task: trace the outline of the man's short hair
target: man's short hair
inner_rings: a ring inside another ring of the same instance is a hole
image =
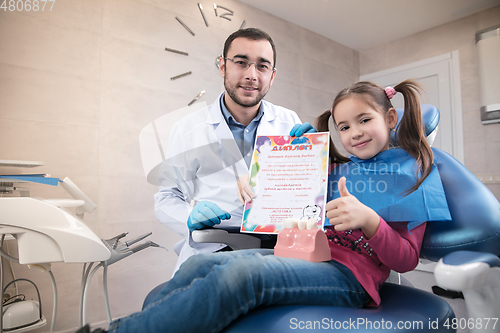
[[[229,36],[226,40],[224,45],[223,54],[224,59],[227,57],[227,53],[229,49],[232,42],[237,38],[245,38],[256,41],[263,40],[267,40],[270,44],[272,48],[273,52],[273,69],[276,65],[276,49],[273,41],[269,34],[260,29],[256,28],[247,28],[245,29],[241,29],[236,31]]]

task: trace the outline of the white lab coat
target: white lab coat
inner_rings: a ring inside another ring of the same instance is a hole
[[[159,175],[160,186],[159,191],[155,196],[155,213],[158,220],[183,237],[181,241],[174,245],[174,250],[179,256],[174,272],[189,256],[200,253],[214,252],[226,245],[220,244],[196,243],[191,240],[187,225],[187,221],[194,204],[201,201],[211,201],[232,215],[230,220],[222,220],[221,225],[230,226],[241,226],[243,208],[237,196],[237,179],[248,172],[248,168],[235,142],[221,111],[220,104],[221,94],[217,100],[211,105],[189,114],[174,124],[170,136],[165,160],[162,164]],[[294,125],[301,122],[295,112],[262,100],[263,113],[257,131],[257,135],[288,135]]]

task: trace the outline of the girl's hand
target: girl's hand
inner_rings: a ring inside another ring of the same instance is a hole
[[[255,196],[249,184],[249,175],[247,174],[239,178],[237,182],[237,191],[238,197],[242,205],[244,205],[245,201],[250,202]]]
[[[346,186],[346,178],[342,177],[338,182],[338,186],[340,197],[331,201],[326,204],[326,216],[337,231],[341,231],[357,229],[361,229],[367,239],[373,237],[378,229],[380,222],[380,218],[377,213],[370,208],[363,204],[354,196],[350,195]]]

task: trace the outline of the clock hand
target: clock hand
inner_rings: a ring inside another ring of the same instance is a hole
[[[170,78],[171,80],[175,80],[191,74],[193,73],[190,71],[188,72],[186,72]]]
[[[199,3],[198,2],[198,6],[203,19],[205,23],[206,27],[208,27],[208,23],[204,14],[202,5]]]
[[[204,94],[205,94],[205,91],[204,90],[200,92],[201,93],[197,95],[188,105],[189,106],[190,106],[194,103]]]
[[[195,33],[184,23],[177,17],[175,17],[178,22],[189,32],[193,35],[191,36],[195,36]]]

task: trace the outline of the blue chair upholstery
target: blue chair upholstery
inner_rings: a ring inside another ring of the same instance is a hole
[[[274,306],[255,309],[234,322],[222,332],[230,333],[259,332],[294,332],[301,328],[311,332],[323,332],[327,330],[366,332],[455,332],[449,325],[455,316],[449,304],[441,298],[433,294],[407,286],[384,283],[380,290],[381,306],[374,308],[352,309],[328,306],[291,305],[287,306]],[[436,163],[440,174],[453,221],[428,223],[420,256],[433,262],[456,251],[465,251],[486,252],[498,256],[500,252],[500,204],[491,192],[469,171],[459,162],[449,154],[439,149],[433,148]],[[435,128],[439,119],[439,111],[431,106],[423,106],[422,110],[427,134],[431,133]],[[162,285],[154,289],[146,299],[145,305],[149,303],[154,295],[161,289]]]
[[[462,250],[469,251],[489,252],[496,255],[500,255],[500,205],[498,201],[488,188],[466,168],[452,156],[441,150],[433,148],[435,162],[439,170],[448,204],[453,220],[453,224],[445,223],[429,223],[426,232],[420,256],[435,262],[449,253]]]
[[[379,289],[382,300],[381,306],[374,308],[353,309],[338,307],[293,305],[283,306],[274,306],[256,309],[234,322],[222,332],[227,333],[281,332],[294,332],[301,329],[307,329],[307,332],[323,332],[331,330],[343,332],[347,331],[364,332],[434,332],[438,333],[451,332],[437,322],[443,324],[447,318],[451,319],[455,318],[453,311],[446,301],[430,293],[411,287],[386,283]],[[429,325],[433,327],[431,331]]]

